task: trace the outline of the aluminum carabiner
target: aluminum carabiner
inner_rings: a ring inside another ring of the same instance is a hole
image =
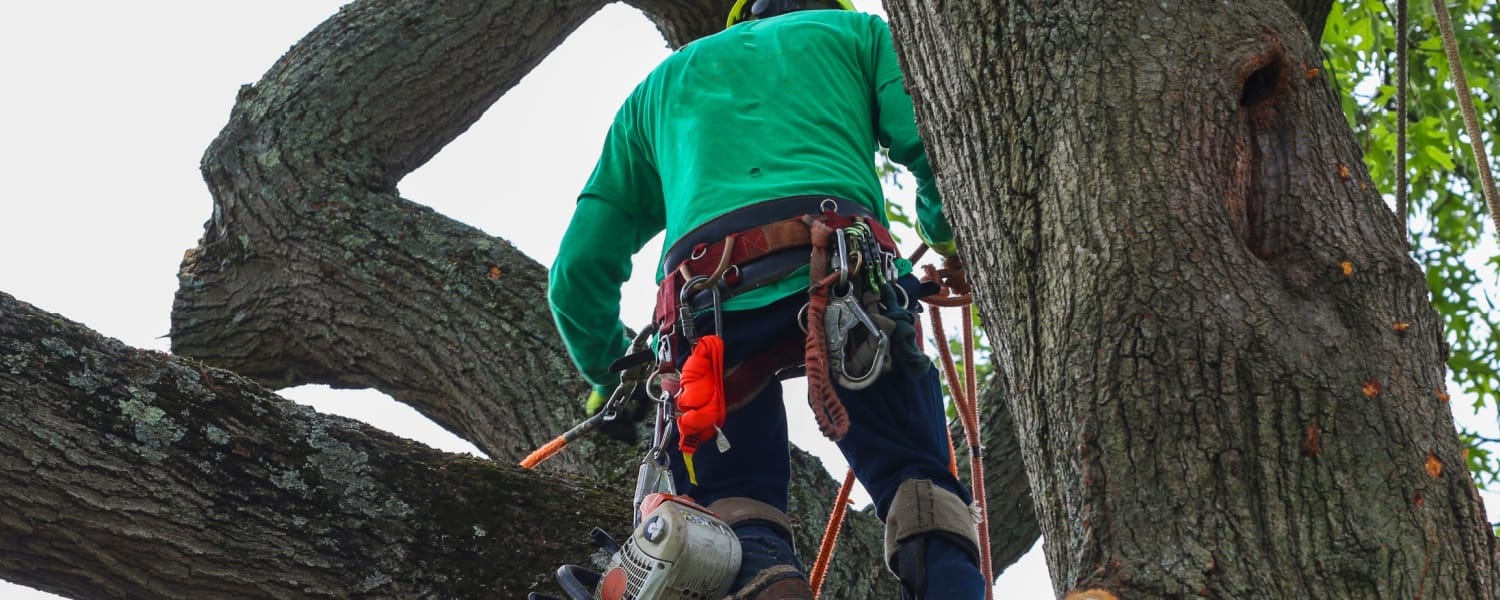
[[[711,279],[707,276],[700,275],[692,278],[684,283],[679,294],[679,308],[678,323],[682,330],[684,338],[690,341],[694,340],[698,337],[693,317],[693,309],[689,297],[696,292],[706,290],[711,294],[714,328],[716,334],[722,335],[722,304],[718,284],[702,285]]]

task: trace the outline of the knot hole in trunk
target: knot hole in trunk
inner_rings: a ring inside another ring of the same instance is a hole
[[[1227,206],[1235,234],[1253,254],[1263,260],[1271,260],[1281,256],[1292,249],[1297,226],[1295,201],[1287,195],[1294,166],[1292,162],[1296,134],[1286,115],[1293,85],[1288,74],[1293,72],[1280,45],[1274,45],[1242,61],[1235,73],[1240,87],[1236,113],[1239,124],[1231,142],[1232,160]]]
[[[1270,56],[1270,62],[1262,65],[1250,73],[1243,81],[1241,89],[1240,106],[1246,108],[1255,108],[1264,104],[1274,102],[1281,94],[1283,86],[1283,74],[1285,68],[1279,52]]]

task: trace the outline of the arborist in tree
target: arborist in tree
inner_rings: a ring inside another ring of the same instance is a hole
[[[872,159],[879,143],[916,176],[918,233],[935,251],[952,258],[954,243],[919,135],[887,25],[876,16],[856,12],[847,0],[738,0],[723,32],[692,42],[663,61],[625,100],[608,133],[601,156],[579,199],[550,274],[549,302],[571,356],[594,389],[589,402],[592,413],[619,379],[608,367],[630,345],[620,315],[620,288],[631,275],[631,257],[661,230],[666,236],[654,326],[662,387],[675,404],[677,441],[667,447],[673,486],[728,523],[741,542],[742,564],[730,588],[738,599],[813,598],[792,542],[787,511],[790,473],[786,416],[779,377],[806,369],[813,408],[823,432],[836,441],[886,524],[886,565],[898,575],[906,598],[961,600],[985,597],[969,491],[951,472],[947,428],[938,378],[915,333],[919,285],[889,236],[883,194]]]

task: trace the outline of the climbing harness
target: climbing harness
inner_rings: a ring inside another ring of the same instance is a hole
[[[720,596],[611,595],[615,589],[641,590],[653,578],[678,578],[684,569],[702,576],[710,562],[697,566],[655,558],[663,572],[655,575],[648,569],[631,567],[631,553],[648,545],[654,510],[677,497],[668,445],[677,442],[690,480],[696,483],[691,461],[698,444],[714,438],[723,452],[729,448],[721,427],[724,415],[753,396],[751,392],[770,377],[807,374],[810,404],[821,431],[836,442],[848,431],[849,418],[833,386],[862,390],[893,369],[917,377],[933,364],[921,350],[910,293],[895,281],[899,275],[895,243],[881,223],[859,204],[816,195],[764,202],[727,214],[690,232],[666,252],[653,323],[632,341],[631,352],[610,367],[621,372],[621,383],[600,412],[549,445],[550,453],[522,464],[532,466],[599,421],[616,417],[625,401],[644,385],[656,408],[650,447],[641,458],[633,501],[633,536],[623,547],[599,530],[593,535],[613,558],[604,576],[571,565],[559,570],[558,579],[574,600],[612,600],[616,598],[720,597],[723,593],[705,586],[692,593]],[[722,302],[748,290],[780,280],[804,265],[809,269],[808,300],[797,315],[805,336],[778,343],[724,372]],[[822,585],[853,482],[852,471],[843,485],[811,575],[811,584]],[[966,396],[950,383],[971,439],[971,461],[981,478],[976,413],[962,398],[973,398],[972,372]],[[684,499],[675,504],[699,511],[689,522],[723,524],[713,513]],[[957,300],[929,293],[922,299],[952,307]],[[646,347],[651,332],[658,339],[654,353]],[[803,351],[787,358],[793,340]],[[945,293],[949,290],[934,282],[923,286]],[[705,330],[701,318],[712,318],[712,333]],[[982,495],[982,480],[976,479],[975,495]],[[742,230],[745,222],[768,224]],[[972,328],[966,337],[972,358]],[[952,382],[951,356],[946,364]]]
[[[883,316],[873,316],[867,304],[880,296],[861,293],[869,288],[868,281],[881,281],[887,272],[894,273],[895,243],[883,225],[860,203],[823,196],[797,196],[754,204],[721,216],[689,232],[664,253],[663,278],[657,295],[658,371],[665,391],[675,397],[680,390],[677,360],[697,337],[694,315],[712,310],[718,327],[722,301],[781,279],[806,265],[815,277],[805,309],[807,334],[801,353],[763,352],[737,366],[724,378],[727,412],[747,402],[760,383],[773,376],[787,377],[806,372],[810,380],[831,382],[829,337],[838,339],[837,380],[856,386],[875,380],[885,362],[888,332],[879,328]],[[821,430],[832,439],[839,439],[847,429],[847,417],[830,388],[809,398]],[[832,298],[837,298],[832,327],[822,318]],[[766,223],[745,230],[744,223]],[[830,278],[820,286],[816,279]]]

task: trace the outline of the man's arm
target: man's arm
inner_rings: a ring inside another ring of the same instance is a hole
[[[610,363],[626,351],[628,342],[620,315],[621,286],[631,277],[632,257],[664,226],[660,180],[647,145],[641,143],[632,101],[625,102],[612,125],[596,168],[580,197],[549,274],[548,301],[561,336],[574,363],[597,391],[606,394],[619,381],[607,370]]]
[[[912,102],[904,87],[904,81],[893,46],[890,31],[884,21],[872,18],[874,43],[873,53],[877,107],[877,140],[890,149],[891,158],[906,167],[917,181],[916,206],[918,236],[935,251],[947,257],[955,254],[953,235],[949,225],[942,213],[941,198],[927,156],[917,129]]]

